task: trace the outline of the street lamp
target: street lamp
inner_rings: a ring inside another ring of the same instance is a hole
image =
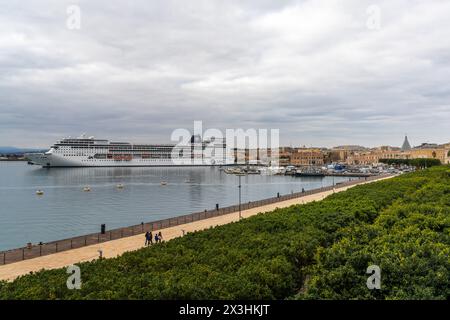
[[[241,175],[238,176],[239,180],[239,188],[238,186],[239,190],[239,219],[240,221],[242,217],[241,212]]]
[[[239,186],[238,184],[239,194],[239,220],[243,219],[242,218],[241,209],[241,176],[244,174],[238,174]]]

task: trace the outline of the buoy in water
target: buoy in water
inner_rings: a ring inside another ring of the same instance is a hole
[[[42,195],[45,193],[41,190],[37,190],[36,193],[38,195]]]

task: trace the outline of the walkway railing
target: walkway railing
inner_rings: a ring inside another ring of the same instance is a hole
[[[239,205],[234,205],[217,209],[201,211],[189,214],[141,224],[132,226],[109,230],[104,233],[96,233],[55,241],[4,251],[0,252],[0,264],[7,264],[59,252],[127,237],[143,233],[147,231],[152,231],[180,225],[196,221],[233,213],[239,211]],[[242,211],[266,205],[311,195],[326,191],[330,191],[334,188],[341,188],[357,184],[365,181],[369,181],[392,175],[379,175],[340,183],[334,186],[324,187],[303,192],[293,193],[256,201],[241,203],[241,209]]]

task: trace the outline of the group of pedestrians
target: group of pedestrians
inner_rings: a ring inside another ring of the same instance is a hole
[[[163,237],[161,232],[155,233],[155,234],[154,238],[152,232],[147,231],[145,234],[145,246],[152,245],[154,240],[155,243],[161,243],[163,239]]]

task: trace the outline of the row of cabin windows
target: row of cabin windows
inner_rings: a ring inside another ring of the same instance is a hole
[[[156,161],[161,160],[172,159],[169,157],[162,157],[160,158],[139,159],[133,159],[131,160],[138,161]],[[113,159],[99,159],[95,158],[97,159],[82,159],[82,161],[118,161],[128,161],[124,159],[117,159],[119,160]],[[180,158],[183,159],[192,159],[187,157],[185,158]]]

